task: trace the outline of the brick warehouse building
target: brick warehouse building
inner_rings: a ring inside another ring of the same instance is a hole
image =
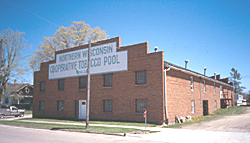
[[[174,122],[176,115],[185,117],[189,115],[193,117],[205,115],[213,112],[218,108],[229,106],[233,106],[233,85],[229,82],[228,78],[220,79],[220,75],[216,75],[211,77],[175,65],[168,62],[164,61],[164,51],[149,53],[149,47],[147,42],[123,47],[119,46],[121,42],[120,37],[104,40],[97,43],[92,43],[92,47],[113,42],[117,44],[117,52],[127,51],[127,70],[112,72],[107,72],[100,74],[95,74],[91,75],[90,105],[90,120],[107,120],[144,122],[143,113],[146,108],[147,112],[148,122],[160,124],[167,121]],[[49,79],[50,66],[62,59],[56,58],[52,61],[46,62],[41,64],[40,71],[34,72],[34,82],[33,117],[46,118],[74,119],[77,120],[86,118],[86,76],[77,76],[62,78]],[[88,45],[81,46],[55,52],[55,56],[82,49],[86,49]],[[76,58],[77,56],[72,57]]]

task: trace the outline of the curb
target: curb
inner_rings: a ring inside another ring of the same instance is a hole
[[[116,136],[120,136],[125,137],[128,135],[125,133],[111,133],[99,132],[85,131],[76,130],[64,129],[52,128],[47,130],[56,131],[61,131],[76,132],[85,133],[98,134],[111,135]]]

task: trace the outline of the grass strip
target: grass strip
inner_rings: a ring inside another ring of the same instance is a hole
[[[91,121],[88,123],[93,124],[97,124],[112,125],[130,126],[144,127],[145,125],[145,123],[140,123],[124,122],[108,121]],[[21,119],[19,120],[24,120],[39,121],[57,122],[72,123],[85,123],[85,121],[79,121],[65,120],[55,119],[51,119],[35,118],[24,118],[26,119]],[[155,127],[158,125],[154,124],[148,124],[147,122],[147,127]]]
[[[219,109],[215,111],[209,115],[205,116],[201,116],[192,118],[191,121],[189,121],[179,124],[178,123],[176,124],[165,126],[163,127],[166,128],[179,128],[183,126],[192,124],[197,123],[204,121],[206,121],[219,118],[219,117],[226,116],[238,115],[244,113],[244,112],[247,108],[246,107],[238,106],[236,107],[232,107],[225,109]]]
[[[26,109],[25,114],[32,114],[32,110],[27,110]]]
[[[140,132],[146,132],[143,130],[135,129],[131,128],[127,128],[111,127],[107,127],[93,126],[89,126],[89,128],[87,129],[85,129],[85,126],[69,125],[56,124],[46,123],[32,123],[28,122],[14,121],[0,121],[0,124],[10,125],[17,126],[33,128],[49,129],[54,130],[60,130],[77,131],[93,132],[96,133],[123,133]],[[146,130],[147,133],[152,133],[152,131]]]

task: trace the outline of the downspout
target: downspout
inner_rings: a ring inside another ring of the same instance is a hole
[[[202,89],[201,82],[202,78],[200,76],[200,102],[202,105]]]
[[[164,69],[164,92],[165,104],[165,108],[166,122],[167,126],[168,124],[168,117],[167,104],[167,90],[166,77],[167,71],[170,71],[170,68],[166,69]]]

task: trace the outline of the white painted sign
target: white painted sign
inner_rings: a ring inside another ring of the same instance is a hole
[[[98,74],[114,72],[122,71],[126,71],[128,70],[127,51],[123,51],[117,52],[116,49],[116,42],[112,42],[114,43],[110,43],[91,47],[90,62],[90,70],[91,74]],[[82,76],[87,75],[88,69],[88,48],[84,49],[82,49],[56,55],[56,63],[50,64],[49,67],[49,79],[54,79],[71,77]]]

